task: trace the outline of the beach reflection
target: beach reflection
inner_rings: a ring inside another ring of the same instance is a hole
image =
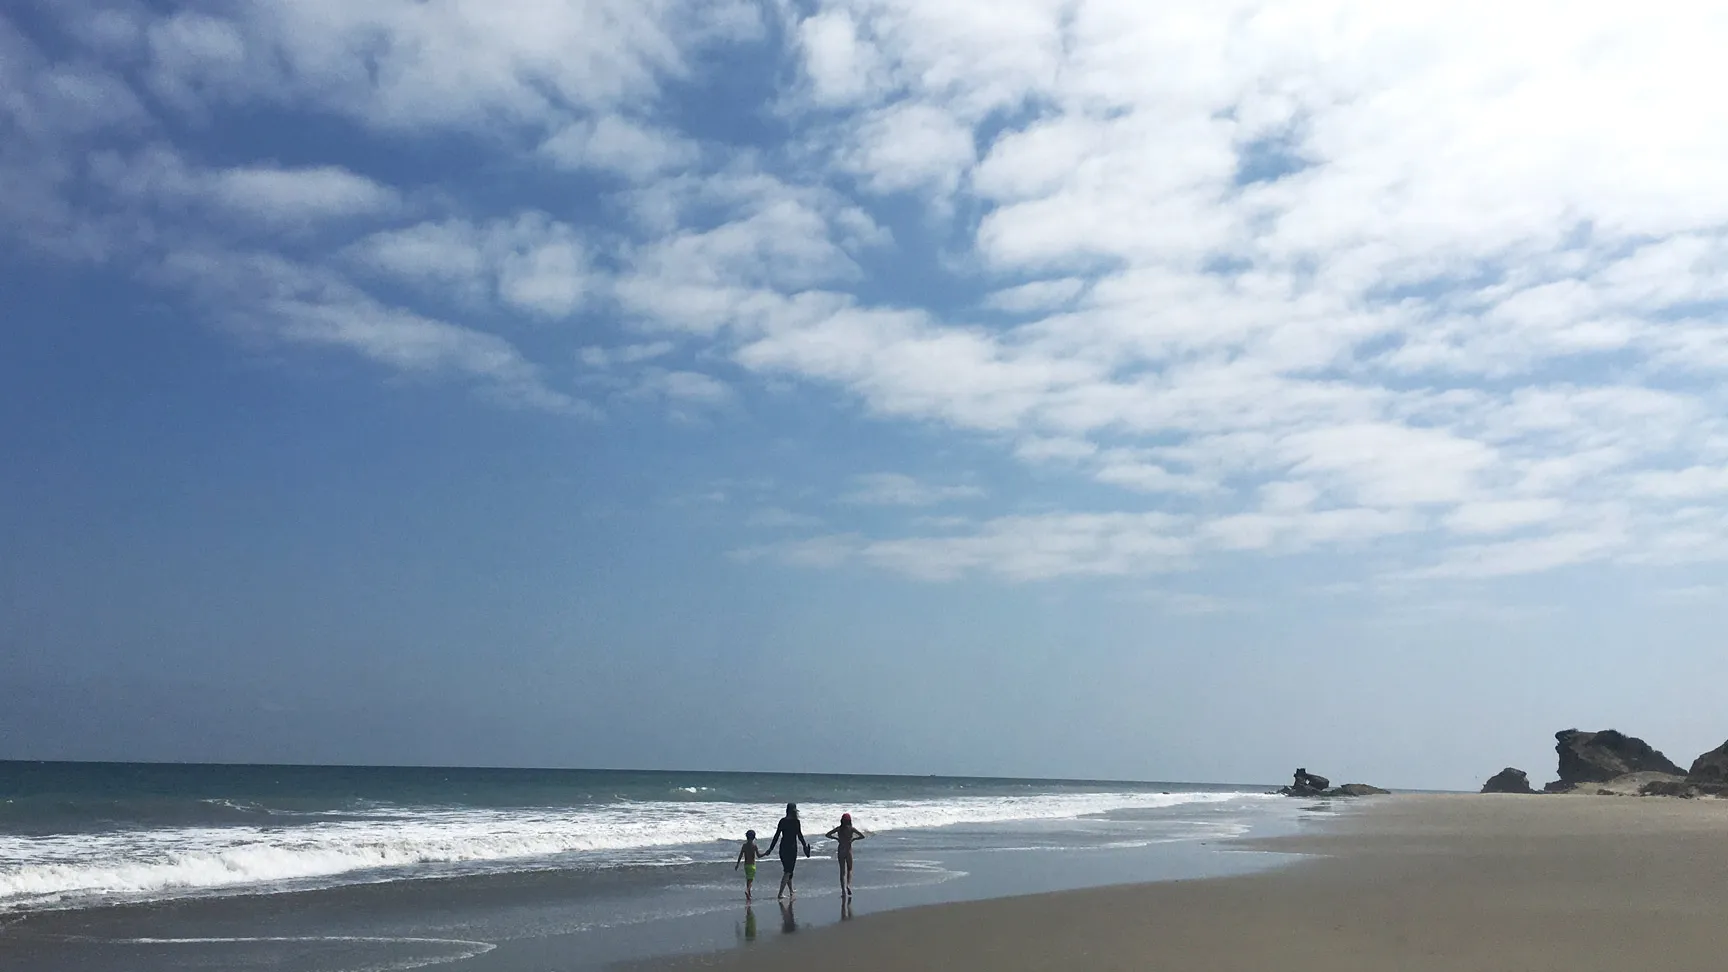
[[[841,901],[841,921],[846,921],[851,920],[853,916],[852,909],[852,902],[850,896],[842,896]]]
[[[757,921],[752,907],[747,904],[740,935],[745,942],[755,942],[758,932]]]
[[[780,904],[783,934],[790,934],[798,931],[794,913],[793,902],[782,900]]]

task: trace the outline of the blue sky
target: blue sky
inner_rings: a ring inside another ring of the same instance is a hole
[[[1685,760],[1728,735],[1699,689],[1728,680],[1728,433],[1721,376],[1728,370],[1728,124],[1711,69],[1728,24],[1706,7],[1661,18],[1552,5],[1006,2],[597,2],[517,8],[462,0],[167,4],[16,4],[0,16],[0,682],[0,756],[619,766],[1274,780],[1295,765],[1396,786],[1470,786],[1509,762],[1547,777],[1555,729],[1618,726]]]

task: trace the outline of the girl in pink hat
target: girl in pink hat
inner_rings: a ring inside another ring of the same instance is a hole
[[[849,813],[843,813],[839,825],[824,836],[838,842],[838,859],[843,897],[850,897],[852,893],[853,854],[852,845],[854,841],[870,836],[854,827]]]

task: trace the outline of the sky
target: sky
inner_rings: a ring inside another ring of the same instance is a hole
[[[612,0],[512,5],[479,0],[20,1],[0,18],[0,757],[500,765],[968,774],[1270,783],[1296,767],[1393,787],[1472,788],[1506,764],[1552,779],[1554,731],[1617,727],[1685,762],[1728,736],[1714,690],[1728,681],[1728,133],[1722,5],[1178,0]]]

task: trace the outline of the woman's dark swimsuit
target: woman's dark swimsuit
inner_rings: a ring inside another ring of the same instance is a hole
[[[796,865],[799,844],[803,841],[800,821],[794,817],[785,817],[779,822],[776,833],[776,840],[780,841],[779,854],[784,869],[787,874],[793,874]]]

